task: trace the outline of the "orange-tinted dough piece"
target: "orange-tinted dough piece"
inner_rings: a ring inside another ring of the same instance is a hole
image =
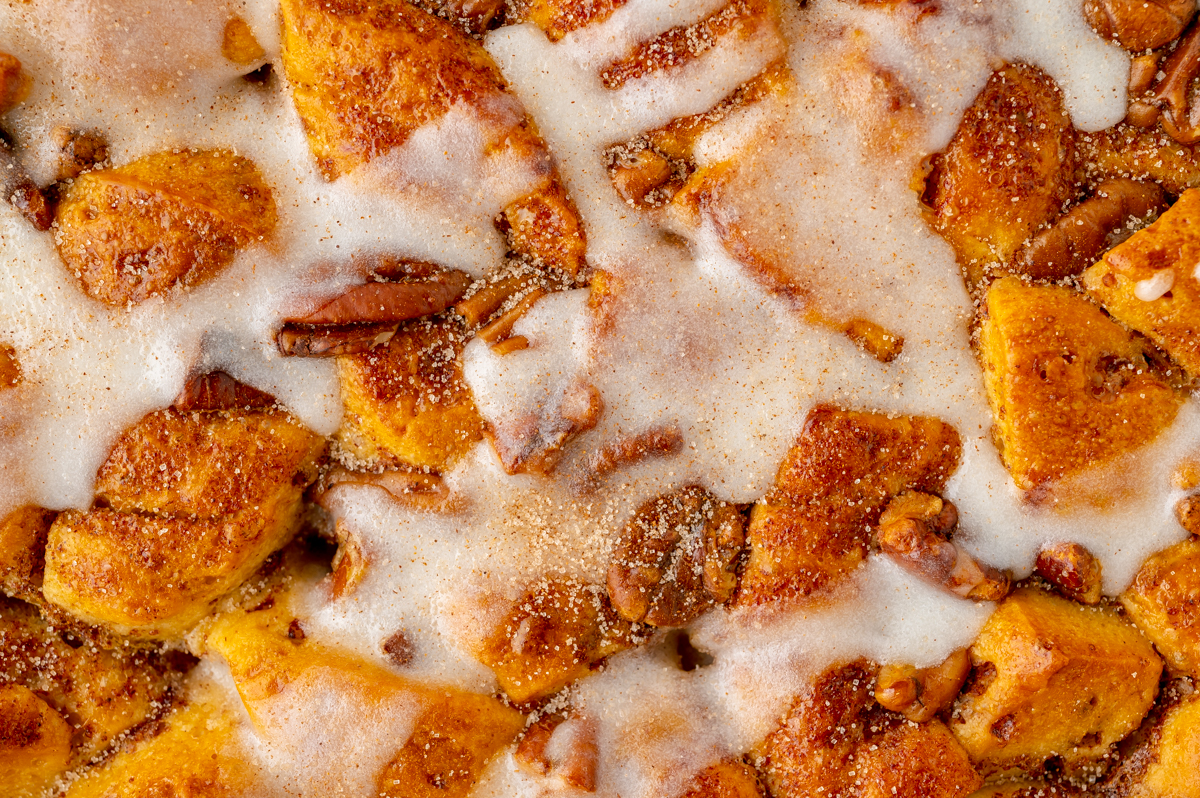
[[[934,228],[951,243],[972,284],[980,282],[987,264],[1007,262],[1033,233],[1059,215],[1064,205],[1076,196],[1075,177],[1074,131],[1055,82],[1035,67],[1017,63],[995,72],[967,112],[945,152],[934,157],[924,196],[932,215]]]
[[[523,6],[523,17],[532,22],[545,32],[549,40],[557,42],[569,33],[592,24],[598,24],[606,19],[618,8],[623,7],[628,0],[531,0]]]
[[[1077,134],[1078,149],[1089,182],[1094,184],[1104,180],[1124,177],[1157,182],[1170,194],[1181,195],[1188,189],[1200,187],[1200,145],[1181,145],[1159,127],[1139,128],[1122,121],[1118,125],[1098,132]]]
[[[271,236],[278,218],[271,191],[252,161],[222,150],[178,150],[152,154],[119,168],[98,170],[83,174],[72,183],[58,207],[56,243],[65,262],[90,297],[110,305],[122,306],[165,293],[176,285],[195,286],[214,277],[231,264],[238,249]]]
[[[1195,229],[1195,221],[1200,215],[1200,188],[1187,191],[1155,222],[1107,252],[1100,261],[1083,274],[1083,286],[1117,320],[1150,338],[1193,376],[1200,376],[1200,276],[1196,273],[1200,264],[1200,230]],[[1172,285],[1162,296],[1148,301],[1139,298],[1134,294],[1139,282],[1159,275],[1158,280],[1169,271]]]
[[[6,793],[11,798],[33,798],[42,794],[55,778],[67,770],[71,752],[71,727],[53,708],[26,687],[18,684],[0,683],[0,783],[4,784]]]
[[[32,505],[26,505],[16,509],[0,521],[0,588],[5,594],[33,602],[39,598],[44,572],[44,555],[50,527],[57,513]]]
[[[1127,590],[1121,594],[1120,600],[1130,618],[1155,645],[1160,653],[1173,668],[1200,679],[1200,541],[1192,538],[1157,553],[1146,560]]]
[[[483,423],[462,373],[461,355],[467,335],[453,317],[441,320],[416,322],[401,329],[387,345],[365,353],[338,357],[338,371],[345,411],[338,437],[344,452],[364,464],[414,467],[442,470],[453,464],[483,437]]]
[[[984,773],[1003,772],[1013,768],[1036,768],[1049,757],[1058,755],[1069,769],[1098,759],[1139,725],[1154,702],[1163,665],[1150,644],[1133,625],[1112,608],[1084,606],[1033,587],[1024,587],[1011,594],[989,619],[970,649],[976,681],[959,699],[949,726]]]
[[[1150,372],[1141,345],[1080,293],[1065,287],[1027,285],[1010,276],[993,283],[988,292],[980,342],[986,387],[996,422],[996,435],[1004,461],[1019,489],[1048,489],[1055,482],[1113,460],[1154,440],[1173,421],[1181,399],[1166,382]]]
[[[105,506],[83,513],[71,510],[60,515],[49,532],[43,593],[48,601],[77,617],[120,634],[155,639],[177,637],[211,611],[217,600],[255,571],[265,558],[285,543],[299,526],[303,489],[315,479],[318,460],[324,450],[324,441],[280,411],[185,413],[168,410],[150,414],[121,437],[99,474],[98,496]]]
[[[938,493],[958,463],[962,443],[954,428],[936,419],[923,417],[897,417],[818,406],[809,415],[799,438],[780,466],[774,486],[752,510],[748,532],[750,555],[743,572],[738,603],[747,604],[801,598],[839,583],[865,559],[871,528],[890,499],[904,489]]]

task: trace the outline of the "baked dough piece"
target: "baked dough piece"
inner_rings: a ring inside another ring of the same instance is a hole
[[[1193,189],[1185,192],[1156,222],[1107,252],[1101,261],[1086,271],[1083,277],[1083,286],[1117,320],[1148,337],[1164,350],[1192,376],[1200,376],[1200,257],[1200,233],[1193,228],[1200,209],[1200,190]]]
[[[1145,561],[1127,590],[1120,595],[1121,602],[1129,616],[1153,643],[1172,669],[1200,679],[1200,541],[1192,538],[1155,554]]]
[[[119,168],[93,171],[76,178],[58,206],[56,244],[66,264],[89,296],[108,305],[123,306],[165,293],[177,285],[194,286],[212,278],[231,264],[239,248],[267,240],[275,228],[277,217],[272,192],[252,162],[225,150],[174,150],[145,157]]]
[[[71,727],[58,713],[28,688],[20,684],[0,683],[0,780],[15,798],[38,795],[53,782],[56,777],[68,770],[71,753]]]
[[[1006,599],[993,614],[970,649],[975,681],[958,700],[950,727],[984,774],[1019,768],[1034,770],[1049,757],[1058,756],[1069,770],[1106,756],[1111,746],[1136,729],[1154,702],[1163,664],[1141,632],[1113,609],[1082,606],[1034,587],[1021,587]]]
[[[744,605],[803,598],[840,583],[865,559],[871,531],[890,499],[905,489],[939,493],[958,464],[962,444],[954,428],[937,419],[921,417],[897,417],[818,406],[809,414],[800,437],[783,460],[771,490],[752,509],[748,531],[749,554],[736,603]]]
[[[299,526],[304,488],[314,480],[325,442],[281,411],[270,410],[192,413],[164,410],[149,415],[122,436],[98,475],[97,496],[102,506],[87,512],[67,511],[59,516],[49,533],[43,590],[46,600],[79,619],[120,634],[146,639],[176,638],[214,609],[216,601],[255,571],[265,558],[288,540]]]
[[[1107,463],[1154,440],[1173,421],[1182,398],[1167,383],[1151,371],[1142,346],[1078,292],[1064,287],[1027,285],[1011,276],[992,283],[986,298],[986,315],[979,338],[985,381],[996,422],[996,438],[1005,463],[1019,488],[1049,490],[1058,481]]]

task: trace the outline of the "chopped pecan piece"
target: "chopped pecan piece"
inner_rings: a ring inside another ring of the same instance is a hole
[[[1083,7],[1084,16],[1093,29],[1104,38],[1114,39],[1130,52],[1135,52],[1162,47],[1180,36],[1197,9],[1194,0],[1084,0]]]
[[[108,159],[107,143],[101,134],[93,132],[76,130],[64,125],[58,125],[51,130],[51,139],[59,151],[57,178],[61,180],[74,178]]]
[[[545,414],[534,414],[525,419],[523,433],[509,443],[492,434],[490,438],[505,469],[509,474],[532,473],[547,475],[554,471],[563,454],[563,448],[571,438],[596,426],[603,412],[604,404],[599,392],[593,385],[577,379],[565,388],[559,399],[557,406]]]
[[[1035,568],[1036,572],[1052,584],[1068,597],[1085,604],[1093,605],[1098,603],[1102,594],[1102,581],[1101,564],[1087,549],[1076,543],[1065,542],[1050,545],[1039,552]]]
[[[382,489],[402,504],[413,509],[435,512],[452,512],[462,505],[457,496],[451,494],[450,489],[439,476],[410,471],[385,471],[381,473],[370,473],[351,471],[344,468],[336,468],[323,477],[324,490],[317,494],[316,501],[322,506],[328,508],[328,499],[337,487],[343,485],[370,486]]]
[[[44,195],[15,156],[10,145],[0,138],[0,195],[6,200],[38,231],[48,231],[53,220],[53,212]]]
[[[596,773],[599,755],[596,724],[591,719],[572,719],[567,751],[557,770],[566,784],[585,792],[594,792],[596,787]]]
[[[1178,521],[1191,535],[1200,536],[1200,495],[1192,495],[1180,500],[1177,504],[1175,510]]]
[[[413,658],[414,650],[412,641],[403,630],[399,630],[385,639],[381,645],[383,651],[394,665],[401,667],[410,664]]]
[[[882,363],[889,363],[899,355],[903,348],[904,338],[889,331],[880,325],[865,319],[852,319],[844,329],[844,333],[859,347],[870,354]]]
[[[223,371],[218,370],[196,375],[190,378],[173,404],[174,408],[181,413],[271,407],[277,404],[275,397],[269,394],[242,383]]]
[[[1176,48],[1162,65],[1162,77],[1149,95],[1136,101],[1131,108],[1131,114],[1140,126],[1150,125],[1155,117],[1151,108],[1161,109],[1162,128],[1181,144],[1191,144],[1200,141],[1200,124],[1193,118],[1190,99],[1192,82],[1200,72],[1200,26],[1193,25],[1189,31],[1179,42]]]
[[[959,693],[971,669],[971,661],[966,649],[959,649],[937,666],[919,669],[909,665],[886,665],[880,668],[876,683],[875,696],[878,703],[885,708],[902,714],[911,721],[921,723],[931,720],[940,712],[950,706]]]
[[[469,276],[459,270],[448,270],[430,279],[417,282],[372,282],[352,287],[304,317],[287,320],[292,323],[314,325],[351,325],[396,323],[440,312],[451,306],[463,294],[470,282]]]
[[[1157,184],[1121,178],[1106,181],[1097,187],[1094,196],[1075,206],[1052,225],[1029,240],[1014,258],[1017,271],[1035,278],[1056,280],[1080,274],[1095,261],[1110,245],[1108,236],[1130,220],[1143,219],[1166,208],[1162,189]]]
[[[327,357],[363,353],[389,342],[396,332],[397,325],[393,323],[335,326],[321,326],[305,324],[285,323],[276,337],[277,346],[282,354],[290,356],[313,357]]]
[[[545,715],[529,726],[513,754],[513,760],[518,769],[534,775],[545,775],[550,771],[551,761],[546,752],[546,747],[555,728],[564,721],[560,715]]]
[[[369,561],[364,549],[361,537],[340,520],[335,523],[335,536],[338,542],[338,549],[331,563],[332,571],[328,577],[331,596],[337,600],[353,593],[366,575]]]
[[[946,502],[934,496],[910,493],[898,496],[883,513],[875,538],[881,550],[908,571],[959,596],[979,600],[1000,600],[1007,594],[1012,580],[1006,573],[978,562],[959,546],[938,534],[949,534],[950,529],[942,529],[948,516],[945,510]]]
[[[641,506],[623,530],[608,571],[607,583],[610,600],[621,618],[654,626],[683,626],[710,606],[727,601],[733,595],[737,582],[735,567],[744,543],[744,526],[740,515],[734,506],[720,501],[699,486],[688,486],[675,492],[652,499]]]
[[[679,451],[683,443],[682,433],[676,425],[653,427],[635,435],[621,437],[609,442],[590,455],[585,462],[583,475],[575,482],[574,487],[577,493],[588,493],[595,489],[604,477],[623,466],[635,464],[648,457],[664,457]]]

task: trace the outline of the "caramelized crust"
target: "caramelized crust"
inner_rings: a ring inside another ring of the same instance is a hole
[[[1173,420],[1181,400],[1167,383],[1150,372],[1142,348],[1127,333],[1082,296],[1069,288],[1026,285],[1011,277],[994,282],[987,295],[987,315],[980,336],[985,382],[996,421],[996,437],[1005,463],[1019,489],[1047,489],[1057,481],[1111,461],[1154,440]]]
[[[69,748],[66,766],[73,767],[84,763],[105,751],[116,738],[164,712],[170,701],[171,692],[178,680],[181,661],[126,649],[105,650],[73,638],[50,626],[30,604],[0,598],[0,685],[25,687],[48,707],[36,710],[41,714],[52,712],[68,724]],[[42,728],[47,735],[55,736],[56,723],[51,717]],[[31,708],[36,707],[12,691],[8,696],[20,698],[19,705]]]
[[[1129,616],[1153,643],[1173,669],[1200,678],[1200,542],[1193,538],[1159,552],[1146,560],[1130,586],[1121,596],[1121,602]]]
[[[1169,685],[1165,693],[1161,715],[1150,724],[1150,728],[1142,730],[1143,741],[1131,749],[1096,792],[1102,798],[1200,798],[1200,781],[1194,777],[1200,770],[1200,694],[1196,693],[1194,684],[1181,680]]]
[[[43,793],[56,777],[68,769],[71,752],[71,727],[56,711],[24,685],[0,682],[0,780],[12,798],[32,798]]]
[[[696,778],[693,785],[681,798],[764,798],[763,789],[755,772],[741,761],[720,761],[706,768]]]
[[[945,152],[934,157],[924,196],[936,229],[952,245],[972,284],[981,282],[987,264],[1008,262],[1028,237],[1058,216],[1064,205],[1075,197],[1074,173],[1076,166],[1073,129],[1055,82],[1036,68],[1018,63],[995,72],[969,109]]]
[[[1169,194],[1182,195],[1187,189],[1200,187],[1200,152],[1195,145],[1181,145],[1158,127],[1141,128],[1122,122],[1115,126],[1095,133],[1080,133],[1077,138],[1080,156],[1085,163],[1087,176],[1090,182],[1123,177],[1139,180],[1151,180],[1161,185]]]
[[[345,412],[338,437],[344,451],[356,460],[373,465],[405,466],[441,470],[450,466],[483,437],[483,423],[462,374],[461,356],[467,335],[453,318],[412,323],[399,331],[386,346],[369,352],[338,357],[338,372]]]
[[[549,695],[591,672],[593,665],[605,657],[630,645],[630,628],[628,623],[618,620],[604,602],[602,590],[572,582],[547,579],[531,588],[515,603],[501,622],[475,648],[475,657],[494,671],[501,686],[512,701],[522,703]]]
[[[865,559],[871,530],[890,499],[904,489],[939,493],[960,459],[961,442],[954,428],[934,418],[897,417],[818,406],[810,413],[798,441],[787,453],[771,490],[753,507],[748,532],[750,555],[743,573],[738,602],[743,605],[803,597],[840,582]]]
[[[557,42],[569,33],[595,23],[603,22],[618,8],[623,7],[628,0],[528,0],[522,7],[522,17],[533,23],[543,30],[550,41]]]
[[[69,511],[59,516],[49,533],[43,591],[47,600],[84,621],[139,638],[162,639],[180,635],[212,610],[219,598],[251,575],[268,555],[284,544],[299,526],[303,489],[314,480],[324,441],[280,412],[182,414],[169,410],[151,414],[124,435],[100,471],[98,499],[107,506],[84,513]]]
[[[871,690],[875,674],[874,666],[862,661],[829,669],[818,678],[810,692],[796,699],[776,730],[755,747],[753,754],[773,798],[807,798],[818,795],[830,798],[887,798],[963,798],[983,783],[962,748],[939,720],[917,725],[871,707]]]
[[[26,505],[15,510],[0,521],[0,588],[5,594],[35,602],[39,598],[44,575],[45,551],[50,528],[56,516],[55,512],[31,505]]]
[[[0,391],[18,384],[21,378],[21,373],[18,361],[14,350],[6,344],[0,343]]]
[[[193,286],[211,279],[231,264],[238,249],[271,236],[278,219],[271,191],[252,162],[225,150],[179,150],[153,154],[120,168],[92,171],[74,180],[58,207],[56,244],[70,271],[75,274],[88,296],[110,305],[121,306],[167,292],[176,285]]]
[[[1193,229],[1193,221],[1200,212],[1200,189],[1187,191],[1153,224],[1107,252],[1102,260],[1083,273],[1083,285],[1117,320],[1150,338],[1193,376],[1200,376],[1200,277],[1196,274],[1200,259],[1200,235]],[[1139,298],[1153,280],[1167,286],[1163,292],[1151,291],[1160,295],[1151,299]]]
[[[1082,606],[1030,586],[1017,590],[997,608],[970,649],[976,682],[959,699],[950,728],[984,773],[1002,772],[1015,767],[1034,769],[1051,756],[1059,756],[1069,769],[1106,756],[1111,746],[1136,728],[1153,704],[1163,666],[1149,642],[1114,609]]]

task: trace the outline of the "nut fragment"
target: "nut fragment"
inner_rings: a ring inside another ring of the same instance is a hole
[[[701,487],[688,486],[644,503],[622,530],[606,577],[609,597],[618,614],[627,620],[660,627],[685,625],[713,604],[723,603],[731,598],[737,583],[735,567],[744,543],[744,529],[741,517],[734,506],[718,500]]]
[[[555,769],[567,785],[586,792],[594,792],[596,785],[596,773],[599,755],[596,724],[590,719],[573,719],[559,728],[564,730],[569,723],[571,733],[567,740],[567,751],[561,762]]]
[[[243,408],[263,408],[275,406],[277,401],[272,395],[244,384],[223,371],[218,370],[192,376],[172,405],[178,412],[212,411],[229,410]]]
[[[1106,247],[1108,235],[1131,219],[1141,219],[1166,208],[1162,188],[1151,182],[1140,182],[1125,178],[1106,181],[1098,186],[1094,196],[1073,207],[1050,227],[1033,237],[1015,256],[1015,266],[1020,273],[1036,278],[1056,280],[1079,274],[1094,263]]]
[[[385,639],[381,645],[383,651],[394,665],[401,667],[410,664],[413,658],[414,650],[412,641],[403,630],[399,630]]]
[[[959,693],[971,669],[971,661],[966,649],[958,649],[939,665],[919,669],[909,665],[884,665],[879,671],[875,691],[876,701],[885,708],[902,714],[911,721],[921,723],[931,720],[940,712],[950,706]]]
[[[1192,495],[1180,500],[1176,506],[1176,516],[1181,526],[1193,535],[1200,536],[1200,495]]]
[[[572,486],[577,493],[593,492],[604,477],[621,467],[634,464],[648,457],[663,457],[678,452],[683,443],[682,432],[674,424],[667,426],[655,426],[635,435],[623,436],[606,444],[589,456],[584,465],[584,472]]]
[[[529,274],[515,274],[484,285],[469,296],[457,302],[454,307],[455,311],[465,319],[470,326],[477,326],[488,320],[509,298],[532,287],[537,277]]]
[[[315,325],[332,325],[396,323],[440,312],[451,306],[465,291],[470,282],[469,276],[459,270],[448,270],[430,279],[414,282],[372,282],[352,287],[314,311],[302,317],[287,320],[292,323]]]
[[[1116,40],[1127,50],[1134,52],[1157,48],[1167,44],[1179,36],[1195,13],[1196,7],[1194,0],[1084,0],[1083,9],[1085,18],[1094,30],[1103,37]]]
[[[386,471],[378,474],[350,471],[344,468],[337,468],[325,475],[323,479],[324,489],[316,494],[316,502],[327,509],[331,509],[330,500],[339,486],[370,486],[384,490],[393,498],[406,507],[428,512],[453,512],[461,508],[461,497],[452,493],[440,476],[416,472],[396,471]]]
[[[0,197],[7,201],[37,230],[44,231],[49,230],[53,217],[53,213],[44,195],[15,156],[10,145],[0,138]]]
[[[64,125],[58,125],[51,130],[51,139],[59,150],[57,178],[61,180],[74,178],[108,159],[107,143],[100,133],[76,130]]]
[[[1155,117],[1153,109],[1161,109],[1162,126],[1171,137],[1183,144],[1190,144],[1200,141],[1200,127],[1190,116],[1190,90],[1193,79],[1200,73],[1200,26],[1193,25],[1162,66],[1162,77],[1149,95],[1140,99],[1131,107],[1130,114],[1140,126],[1151,125]]]
[[[486,325],[478,331],[477,335],[485,341],[491,344],[497,343],[509,336],[515,323],[541,298],[548,292],[541,288],[535,288],[511,309]]]
[[[1085,604],[1093,605],[1098,603],[1102,594],[1102,575],[1100,562],[1084,547],[1076,543],[1065,542],[1048,545],[1039,552],[1035,567],[1036,572],[1052,584],[1068,597]]]
[[[21,62],[15,57],[7,53],[0,52],[0,114],[7,112],[27,98],[32,87],[32,80],[23,70]]]
[[[543,716],[527,728],[513,755],[514,763],[520,771],[536,775],[546,775],[549,771],[552,763],[546,752],[546,748],[555,728],[563,722],[562,716],[551,714]]]
[[[649,198],[652,192],[669,182],[675,173],[671,163],[666,157],[648,147],[616,159],[609,171],[612,182],[618,193],[625,202],[636,207],[652,207],[655,203]]]
[[[582,380],[576,380],[567,386],[559,397],[558,402],[546,412],[531,414],[523,420],[520,434],[505,438],[489,433],[489,437],[507,473],[532,473],[546,475],[553,473],[563,455],[565,446],[571,438],[595,427],[603,413],[604,405],[600,392],[592,385]]]
[[[327,577],[332,598],[339,599],[354,593],[366,574],[369,562],[360,536],[339,519],[335,525],[335,536],[338,542],[338,548],[332,562],[332,573]]]
[[[950,517],[946,507],[949,503],[928,494],[900,494],[882,515],[876,534],[876,541],[881,550],[908,571],[961,597],[979,600],[1001,600],[1008,592],[1012,581],[1006,573],[977,561],[955,543],[939,536],[938,531],[945,528],[944,534],[950,534],[945,521]]]
[[[367,352],[376,347],[388,343],[396,332],[398,325],[389,323],[379,324],[335,326],[324,326],[290,323],[285,323],[275,338],[281,355],[289,356],[312,357],[329,357]]]
[[[844,333],[859,347],[870,354],[882,363],[889,363],[899,355],[903,348],[904,338],[889,331],[880,325],[865,319],[852,319],[844,329]]]

